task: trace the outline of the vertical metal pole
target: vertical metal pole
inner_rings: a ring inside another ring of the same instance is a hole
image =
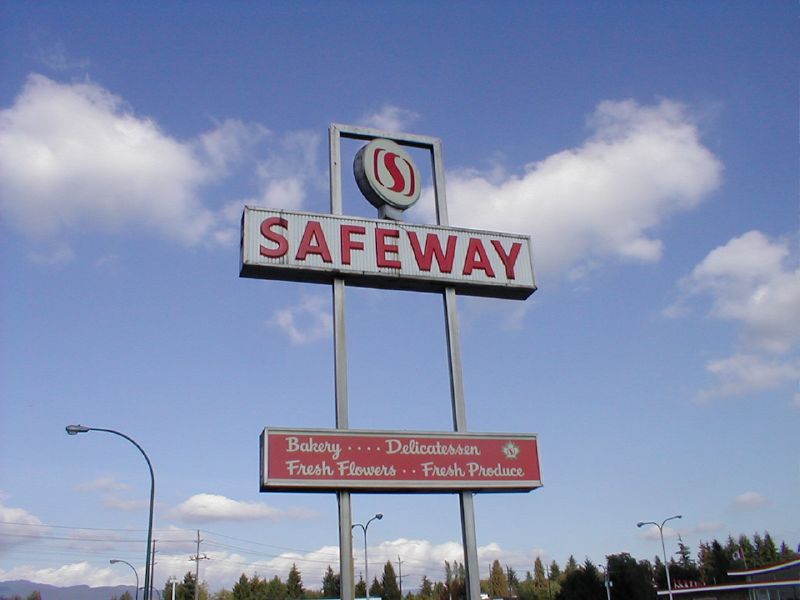
[[[368,554],[367,547],[368,549],[367,542],[367,529],[368,528],[364,527],[364,543],[365,565],[366,592],[366,600],[370,600],[369,590],[370,586],[368,575]]]
[[[669,600],[673,600],[673,596],[671,583],[669,569],[669,565],[667,559],[663,534],[663,527],[666,522],[666,519],[659,527],[660,536],[662,548],[662,552],[664,559],[665,568],[667,585],[668,588]]]
[[[349,425],[349,411],[348,406],[345,301],[345,285],[343,279],[334,279],[332,289],[334,343],[334,360],[336,423],[336,429],[347,429]],[[350,491],[338,491],[337,496],[339,519],[340,583],[340,596],[342,600],[351,600],[355,599],[352,542],[352,516]],[[332,124],[329,130],[329,165],[331,214],[342,215],[340,132],[337,128]]]
[[[152,542],[152,548],[150,562],[150,574],[149,585],[150,589],[148,598],[152,598],[153,594],[154,582],[154,575],[155,553],[156,555],[155,545],[157,540],[153,539]]]
[[[451,394],[453,424],[455,432],[467,432],[467,427],[460,345],[460,329],[458,319],[455,289],[448,286],[443,294]],[[459,493],[460,503],[460,511],[466,580],[466,591],[468,600],[480,600],[480,584],[474,509],[474,496],[472,492],[463,491]],[[432,148],[432,167],[434,179],[434,191],[438,225],[449,226],[444,181],[443,160],[441,143],[437,141]]]
[[[201,540],[200,537],[200,532],[201,531],[197,530],[196,549],[196,554],[194,559],[196,564],[195,569],[195,579],[194,596],[194,600],[198,600],[199,596],[199,570],[200,558],[199,553]]]
[[[402,581],[403,577],[402,572],[402,561],[400,555],[398,555],[398,578],[400,598],[402,599],[403,598],[402,587]]]

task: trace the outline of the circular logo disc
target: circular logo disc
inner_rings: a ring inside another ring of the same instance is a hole
[[[419,173],[409,154],[398,144],[390,140],[378,138],[371,141],[359,150],[354,160],[354,173],[359,189],[371,204],[379,209],[385,204],[401,211],[410,207],[418,200],[420,193],[420,180]]]

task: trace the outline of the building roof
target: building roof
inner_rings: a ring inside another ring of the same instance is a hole
[[[672,590],[672,596],[719,591],[729,591],[755,589],[790,586],[800,586],[800,579],[793,579],[795,580],[763,582],[752,582],[737,584],[728,584],[685,588]],[[669,595],[669,590],[657,590],[657,596],[665,596]]]
[[[732,571],[728,572],[728,576],[751,576],[769,573],[796,566],[800,566],[800,559],[796,559],[788,562],[761,568],[741,571]]]

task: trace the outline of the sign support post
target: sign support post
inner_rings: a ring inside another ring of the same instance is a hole
[[[345,315],[345,281],[337,277],[333,282],[332,289],[334,344],[334,364],[336,429],[349,429],[349,413],[347,375],[346,326]],[[352,513],[350,491],[340,490],[337,494],[339,518],[340,586],[340,598],[345,599],[355,599],[354,568],[352,546]],[[341,189],[341,159],[339,131],[336,125],[331,125],[329,131],[330,195],[331,214],[341,215],[343,209]]]
[[[451,393],[451,398],[454,432],[467,432],[467,427],[460,343],[460,327],[458,318],[455,288],[447,287],[443,293],[443,299]],[[480,600],[480,583],[474,510],[474,493],[469,491],[460,491],[460,511],[466,582],[466,595],[469,600]],[[431,159],[434,183],[434,194],[436,206],[437,225],[449,226],[449,217],[447,208],[444,179],[442,145],[438,140],[433,146]]]

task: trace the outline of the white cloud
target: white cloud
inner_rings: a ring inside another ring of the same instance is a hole
[[[322,139],[318,133],[306,131],[299,131],[290,133],[275,141],[267,156],[257,167],[257,175],[260,181],[261,189],[259,197],[245,200],[242,204],[254,204],[262,206],[292,209],[298,209],[303,207],[309,185],[320,187],[327,185],[327,180],[318,165],[319,146]]]
[[[305,296],[297,306],[277,310],[267,324],[272,327],[276,327],[288,335],[292,343],[301,345],[330,337],[332,330],[332,317],[330,311],[330,300],[322,296]]]
[[[670,317],[684,317],[690,312],[690,301],[696,298],[708,298],[710,302],[709,316],[716,319],[731,321],[741,326],[740,343],[742,350],[728,357],[709,361],[705,369],[716,379],[714,384],[697,395],[703,401],[719,397],[728,397],[781,388],[787,383],[800,380],[800,361],[795,354],[800,338],[800,272],[796,267],[797,258],[793,257],[785,240],[772,240],[761,232],[753,230],[735,238],[711,251],[680,283],[682,290],[680,299],[663,313]]]
[[[364,126],[391,132],[403,132],[419,118],[419,114],[410,110],[387,104],[383,106],[376,112],[363,115],[357,122]]]
[[[0,580],[15,580],[22,579],[38,583],[60,586],[87,585],[91,587],[110,585],[130,585],[130,575],[125,576],[116,574],[108,567],[98,568],[85,561],[52,568],[38,568],[28,565],[19,566],[6,570],[0,569]]]
[[[571,269],[585,269],[611,259],[651,262],[661,258],[663,243],[653,232],[672,215],[695,208],[720,182],[722,166],[712,153],[702,145],[697,126],[681,105],[665,100],[654,106],[642,106],[632,101],[601,103],[589,121],[593,134],[582,146],[555,154],[537,163],[529,164],[521,176],[495,172],[487,174],[466,170],[447,173],[450,222],[455,225],[531,234],[535,268],[539,274],[566,274]]]
[[[768,501],[766,497],[759,493],[754,491],[748,491],[736,497],[733,503],[733,508],[736,510],[750,510],[759,508],[767,504]]]
[[[278,509],[259,502],[246,502],[234,500],[224,496],[205,493],[200,493],[191,497],[176,507],[170,514],[176,518],[186,521],[202,522],[215,521],[275,520],[306,519],[317,517],[315,512],[300,508],[289,510]]]
[[[118,493],[130,489],[130,485],[116,481],[113,477],[101,477],[92,481],[81,483],[75,486],[76,490],[84,492],[99,492],[103,493],[103,506],[111,509],[125,511],[138,511],[149,508],[149,500],[145,498],[137,499],[129,499],[120,497]]]
[[[788,361],[769,359],[756,355],[741,354],[722,359],[710,361],[706,368],[708,372],[715,376],[716,382],[714,386],[700,392],[697,400],[706,401],[715,398],[738,396],[766,390],[778,389],[788,382],[800,380],[800,361],[796,360]]]
[[[218,217],[201,203],[197,190],[224,173],[232,157],[240,157],[239,149],[261,134],[233,121],[227,121],[195,143],[183,143],[168,136],[151,119],[135,116],[121,99],[98,85],[90,82],[63,84],[35,74],[30,76],[13,105],[0,113],[0,209],[5,218],[25,233],[38,239],[59,237],[74,229],[93,229],[105,232],[138,227],[191,245],[213,235]]]
[[[46,45],[39,45],[34,56],[41,64],[50,69],[57,71],[77,71],[87,69],[91,64],[90,60],[83,58],[76,58],[69,55],[61,39]]]
[[[750,231],[713,250],[695,267],[690,276],[681,281],[686,297],[701,295],[709,296],[712,302],[710,314],[715,318],[738,321],[743,325],[743,341],[747,347],[773,353],[784,353],[800,341],[800,281],[800,270],[788,266],[790,261],[796,265],[797,259],[791,259],[788,244],[785,240],[771,240],[760,231]]]
[[[228,119],[217,125],[215,129],[201,135],[197,143],[199,150],[206,158],[208,163],[217,174],[225,174],[232,164],[242,161],[248,152],[252,151],[260,141],[269,136],[270,132],[265,128],[257,124],[249,126],[238,120]]]
[[[259,204],[261,206],[294,209],[300,208],[303,204],[305,196],[305,183],[301,177],[291,176],[278,179],[271,179],[265,182],[264,187]]]
[[[725,524],[720,522],[701,522],[694,528],[694,532],[701,534],[708,534],[713,533],[720,532],[725,530]]]
[[[40,537],[49,533],[50,528],[44,525],[39,519],[22,508],[5,506],[6,495],[0,494],[0,554],[14,547],[32,542]]]
[[[339,569],[338,545],[323,546],[315,550],[285,551],[273,556],[262,545],[257,549],[221,549],[210,532],[204,532],[200,551],[210,559],[200,564],[200,580],[208,582],[211,592],[224,588],[230,589],[243,572],[250,578],[255,574],[268,579],[278,575],[283,581],[294,563],[300,569],[304,587],[311,589],[320,589],[323,575],[329,564],[336,573]],[[388,561],[395,563],[397,556],[402,556],[404,567],[414,574],[404,582],[404,589],[416,589],[424,572],[433,581],[444,580],[444,561],[464,563],[462,544],[452,541],[433,543],[427,540],[412,540],[401,538],[384,542],[369,547],[370,567],[370,579],[381,574],[383,565]],[[18,566],[7,570],[0,569],[0,580],[22,579],[59,586],[78,585],[102,586],[111,585],[130,585],[130,572],[109,566],[104,559],[102,566],[85,562],[76,563],[50,568],[39,568],[29,565]],[[169,577],[186,571],[186,556],[195,552],[194,531],[176,529],[172,531],[159,530],[158,559],[155,568],[155,581],[164,581]],[[487,577],[491,562],[495,559],[516,569],[520,574],[530,567],[537,556],[545,557],[543,551],[513,552],[505,550],[495,542],[477,548],[482,577]],[[356,544],[355,555],[356,581],[363,570],[363,546]],[[134,563],[141,574],[143,566]],[[182,541],[169,541],[174,537]]]

